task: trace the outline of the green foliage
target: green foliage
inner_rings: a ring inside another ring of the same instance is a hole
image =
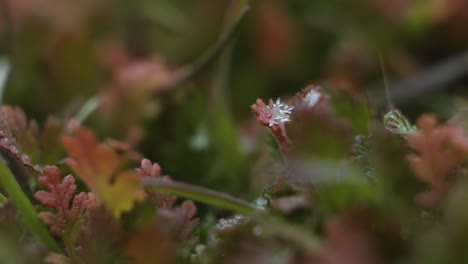
[[[45,227],[40,221],[38,217],[35,209],[22,190],[16,181],[13,175],[2,161],[0,165],[0,184],[5,191],[7,192],[9,199],[13,202],[17,209],[23,220],[24,225],[28,230],[32,234],[49,250],[53,252],[61,252],[61,250],[53,238]]]
[[[350,122],[355,134],[360,134],[364,135],[369,133],[371,122],[371,114],[370,107],[367,101],[363,98],[358,97],[354,98],[344,93],[334,93],[331,97],[331,103],[336,114],[337,118],[344,118]]]
[[[321,185],[316,195],[314,194],[315,199],[313,199],[317,206],[319,208],[329,215],[334,215],[346,210],[350,209],[375,206],[377,193],[374,192],[374,186],[365,180],[363,179],[348,180],[327,182]]]

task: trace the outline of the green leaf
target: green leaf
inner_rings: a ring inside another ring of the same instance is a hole
[[[33,206],[25,194],[21,189],[14,176],[11,172],[2,161],[0,164],[0,184],[7,194],[15,206],[22,218],[25,225],[29,232],[35,236],[47,249],[54,252],[61,253],[61,251],[59,247],[54,239],[45,227],[41,222]]]
[[[7,201],[7,199],[4,195],[0,193],[0,208],[4,206]]]

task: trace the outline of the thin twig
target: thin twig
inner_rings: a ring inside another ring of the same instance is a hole
[[[212,59],[216,65],[212,75],[212,82],[210,86],[210,102],[211,108],[214,112],[212,113],[219,113],[219,107],[222,105],[226,105],[225,98],[225,91],[227,87],[232,48],[234,44],[233,41],[229,41],[217,57],[217,59]],[[240,21],[248,6],[248,2],[241,0],[232,0],[230,4],[228,5],[223,28],[223,32],[229,32],[231,28],[235,27],[235,25],[240,23]]]
[[[393,103],[403,103],[415,98],[425,93],[445,88],[447,84],[457,80],[467,74],[468,74],[468,51],[464,52],[420,72],[420,73],[398,82],[391,82],[396,84],[390,86],[392,93],[391,98]],[[371,87],[369,96],[374,105],[380,108],[385,106],[385,92],[381,85],[378,85]]]
[[[234,22],[220,37],[211,49],[210,49],[191,65],[185,66],[180,69],[178,76],[174,82],[170,84],[170,87],[165,87],[168,88],[176,87],[186,83],[192,79],[196,76],[202,71],[213,61],[217,58],[231,41],[235,35],[238,30],[242,20],[250,8],[248,5],[244,5],[240,11],[239,14]]]

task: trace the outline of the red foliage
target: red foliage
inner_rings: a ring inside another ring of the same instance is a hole
[[[143,159],[141,162],[141,167],[136,169],[137,173],[143,178],[151,178],[158,179],[162,182],[171,182],[171,178],[168,176],[161,176],[161,170],[160,166],[156,163],[151,163],[151,161],[147,159]],[[155,203],[158,208],[164,208],[168,209],[172,208],[178,197],[166,194],[160,193],[150,190],[145,190],[146,193],[149,199]]]
[[[267,106],[261,99],[257,99],[256,103],[251,106],[252,111],[257,115],[257,119],[260,124],[269,128],[276,139],[283,153],[287,151],[291,147],[292,143],[287,134],[285,124],[291,121],[290,117],[295,108],[299,107],[309,109],[320,107],[327,104],[329,100],[327,96],[322,93],[321,87],[311,85],[297,93],[291,101],[286,103],[282,102],[279,98],[275,103],[271,98]]]
[[[452,125],[439,125],[435,116],[426,114],[420,117],[417,122],[418,132],[408,135],[408,145],[417,152],[408,155],[407,159],[413,172],[422,180],[430,184],[437,189],[443,188],[446,177],[455,170],[462,160],[460,153],[456,148],[456,146],[451,144],[452,137],[456,134],[459,127]]]
[[[54,117],[48,117],[44,125],[40,128],[35,120],[28,120],[23,110],[18,107],[2,105],[0,112],[0,151],[6,154],[13,159],[17,160],[21,164],[39,174],[41,174],[41,168],[36,165],[41,165],[55,163],[62,158],[62,149],[60,145],[59,137],[63,131],[63,123]]]
[[[196,228],[199,224],[199,219],[195,217],[197,209],[194,203],[190,200],[184,201],[179,207],[175,208],[174,207],[177,197],[175,196],[150,190],[146,190],[147,197],[155,204],[158,209],[158,213],[164,218],[168,218],[168,222],[174,225],[175,234],[174,235],[178,241],[186,242],[190,235]],[[161,168],[157,163],[153,163],[147,159],[142,159],[140,168],[135,169],[142,178],[150,178],[157,179],[162,182],[170,182],[172,181],[170,177],[161,175]]]
[[[0,112],[0,150],[19,162],[37,173],[40,173],[40,169],[31,162],[30,156],[23,152],[25,149],[38,151],[35,149],[37,142],[39,131],[37,123],[33,121],[28,122],[25,114],[19,107],[2,106]]]
[[[269,127],[271,131],[275,137],[282,151],[286,151],[292,143],[288,137],[286,132],[285,123],[289,121],[289,116],[293,107],[281,103],[279,98],[275,104],[271,98],[269,101],[269,105],[265,105],[265,104],[261,99],[257,99],[256,103],[251,106],[252,111],[257,115],[257,120],[261,125]]]
[[[197,228],[199,224],[199,218],[194,218],[197,212],[197,209],[195,205],[191,200],[186,200],[188,201],[184,201],[180,207],[176,208],[175,212],[176,218],[180,224],[180,228],[178,230],[178,239],[181,241],[186,241],[189,237],[192,232]]]
[[[60,172],[58,168],[54,166],[46,166],[41,177],[39,177],[39,181],[41,184],[47,191],[39,190],[33,196],[45,206],[48,207],[53,208],[55,212],[40,212],[39,215],[43,222],[49,226],[54,235],[61,237],[70,233],[83,219],[87,207],[91,204],[94,199],[93,194],[86,194],[82,192],[75,196],[76,186],[74,178],[70,175],[61,180]]]
[[[418,131],[415,133],[408,134],[407,138],[409,146],[417,152],[411,153],[407,157],[410,167],[414,174],[423,181],[431,185],[433,191],[430,195],[426,194],[418,198],[424,203],[432,203],[438,200],[442,195],[448,191],[450,180],[450,176],[453,176],[468,152],[468,139],[462,127],[457,124],[438,124],[437,119],[434,115],[427,114],[420,117],[417,122]]]

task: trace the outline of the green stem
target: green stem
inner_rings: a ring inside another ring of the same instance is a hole
[[[177,182],[162,182],[156,179],[143,179],[143,184],[146,188],[154,190],[154,191],[167,193],[215,206],[225,209],[233,210],[233,211],[244,214],[250,214],[257,210],[257,208],[250,204],[244,201],[223,193],[221,193],[201,187],[189,184]]]
[[[21,189],[14,176],[11,172],[6,166],[3,161],[0,161],[0,184],[11,200],[20,214],[23,220],[25,226],[31,234],[32,234],[49,250],[54,252],[61,253],[60,249],[56,242],[45,227],[41,222],[37,215],[37,213],[25,194]]]
[[[229,209],[244,214],[251,214],[257,210],[257,208],[246,202],[228,195],[204,188],[184,183],[176,182],[162,182],[156,179],[143,179],[143,185],[147,188],[158,192],[162,192],[175,195],[207,204],[220,207],[225,209]],[[323,251],[323,245],[318,239],[299,227],[290,224],[278,217],[271,215],[266,215],[263,224],[265,228],[265,234],[272,236],[279,237],[290,242],[300,248],[305,252],[311,252],[319,254]]]
[[[3,95],[8,81],[11,70],[11,66],[10,62],[7,57],[0,57],[0,104],[2,101]]]

